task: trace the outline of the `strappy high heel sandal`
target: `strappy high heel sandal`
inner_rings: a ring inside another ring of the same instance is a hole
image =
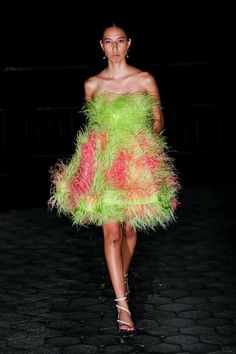
[[[124,278],[125,290],[125,296],[127,297],[127,301],[129,300],[130,288],[129,286],[128,273],[126,274],[124,274]]]
[[[130,328],[128,329],[121,329],[119,325],[119,330],[120,334],[131,335],[135,333],[135,328],[128,323],[128,322],[120,320],[120,311],[122,310],[128,313],[130,316],[131,318],[131,314],[130,312],[127,308],[120,306],[116,304],[116,306],[118,310],[118,318],[117,320],[118,324],[123,324]],[[128,300],[126,296],[121,298],[116,298],[114,301]]]

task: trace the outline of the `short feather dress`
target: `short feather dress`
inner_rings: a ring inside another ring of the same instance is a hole
[[[93,224],[97,226],[111,222],[129,223],[136,228],[140,230],[154,229],[158,226],[166,227],[169,222],[175,220],[175,211],[178,204],[178,192],[180,188],[179,178],[172,159],[168,154],[168,147],[163,133],[158,134],[153,131],[153,104],[157,104],[152,96],[146,93],[138,93],[114,95],[102,93],[97,95],[93,100],[86,102],[82,110],[86,117],[86,124],[77,134],[75,153],[66,163],[60,161],[50,169],[51,177],[51,196],[48,202],[49,206],[70,217],[73,224],[84,225]]]

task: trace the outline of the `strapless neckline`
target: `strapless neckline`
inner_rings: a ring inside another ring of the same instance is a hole
[[[151,94],[146,91],[127,92],[125,93],[118,93],[106,91],[102,92],[98,92],[92,100],[92,101],[96,100],[100,98],[105,98],[109,100],[110,101],[115,101],[118,99],[128,97],[126,98],[135,97],[148,97],[154,99],[154,98]]]

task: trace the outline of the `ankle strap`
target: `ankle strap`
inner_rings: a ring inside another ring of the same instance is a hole
[[[126,312],[130,315],[131,315],[130,311],[128,309],[118,305],[116,305],[117,308]]]
[[[114,299],[114,301],[118,301],[125,300],[127,299],[126,295],[125,297],[119,298]]]

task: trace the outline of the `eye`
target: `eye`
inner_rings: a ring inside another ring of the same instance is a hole
[[[125,41],[125,39],[119,39],[119,43],[124,43]]]
[[[106,40],[105,39],[104,44],[107,45],[111,44],[111,40]]]

